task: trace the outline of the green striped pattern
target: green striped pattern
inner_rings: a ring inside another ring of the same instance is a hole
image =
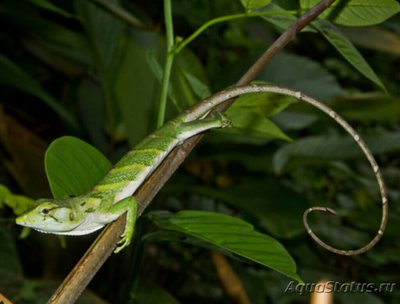
[[[175,125],[171,123],[147,137],[142,141],[132,150],[127,153],[107,174],[91,191],[88,196],[97,198],[110,197],[114,197],[125,190],[129,192],[126,196],[131,195],[136,189],[152,172],[158,165],[178,143],[178,139],[176,137],[177,129]],[[126,188],[130,185],[129,191]]]

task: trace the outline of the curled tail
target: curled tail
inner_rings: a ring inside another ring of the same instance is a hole
[[[385,184],[376,161],[371,152],[363,140],[355,130],[341,117],[334,111],[325,105],[318,101],[297,91],[271,85],[248,85],[235,87],[222,91],[206,99],[192,107],[185,115],[185,120],[189,121],[203,117],[211,111],[217,106],[233,98],[244,94],[265,92],[266,93],[275,93],[292,97],[305,102],[317,108],[327,114],[348,132],[361,149],[368,160],[377,180],[381,197],[382,207],[382,214],[380,226],[374,238],[367,244],[359,249],[349,250],[344,250],[335,248],[325,243],[313,232],[308,223],[307,219],[309,214],[314,211],[318,211],[327,212],[331,214],[336,215],[335,211],[329,208],[323,207],[312,207],[304,211],[303,222],[308,233],[314,241],[327,250],[340,255],[356,255],[364,253],[372,248],[381,238],[386,227],[388,216],[388,202]]]

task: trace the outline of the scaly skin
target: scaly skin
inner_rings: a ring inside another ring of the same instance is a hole
[[[308,224],[307,216],[312,212],[319,211],[336,214],[334,210],[324,207],[312,207],[306,210],[303,216],[303,222],[308,233],[320,246],[334,253],[344,255],[357,255],[368,251],[380,240],[385,230],[388,218],[388,202],[385,184],[376,161],[365,143],[356,131],[342,118],[330,108],[316,100],[297,91],[271,85],[247,85],[249,86],[235,87],[222,91],[202,101],[183,114],[143,140],[136,148],[123,157],[109,173],[88,193],[79,197],[62,200],[39,200],[36,208],[18,218],[16,223],[49,233],[78,235],[89,233],[98,229],[127,212],[127,222],[116,253],[127,246],[132,238],[136,217],[137,203],[135,198],[131,196],[141,184],[158,166],[173,148],[188,138],[209,129],[225,127],[229,125],[228,120],[216,112],[217,118],[201,119],[220,104],[240,95],[251,93],[275,93],[292,97],[309,104],[326,113],[348,132],[358,145],[368,160],[377,180],[381,196],[382,208],[381,224],[374,238],[366,245],[357,249],[349,250],[338,249],[323,242],[312,230]]]
[[[116,253],[128,246],[133,236],[137,210],[137,201],[132,195],[141,184],[158,166],[170,152],[176,146],[188,138],[194,135],[209,129],[227,127],[231,123],[220,113],[217,118],[195,120],[186,122],[185,114],[167,124],[147,137],[121,159],[92,190],[87,193],[77,197],[65,199],[41,199],[37,201],[34,209],[22,215],[16,219],[17,224],[29,227],[47,233],[70,235],[78,235],[87,234],[95,231],[115,220],[120,216],[127,213],[127,219],[125,229],[115,251]]]

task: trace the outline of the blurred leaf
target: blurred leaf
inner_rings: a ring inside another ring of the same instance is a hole
[[[181,108],[185,109],[197,102],[200,96],[204,96],[208,97],[207,91],[210,91],[210,86],[207,75],[205,71],[202,63],[196,55],[186,47],[185,49],[178,54],[175,58],[173,67],[171,73],[171,84],[173,85],[175,93]],[[188,81],[183,73],[188,73],[191,81]]]
[[[157,212],[152,212],[148,215],[158,226],[164,229],[182,232],[209,242],[235,253],[241,256],[271,268],[286,275],[287,276],[296,280],[301,281],[300,277],[296,274],[296,264],[281,244],[274,239],[268,236],[255,231],[252,225],[237,218],[222,214],[203,211],[181,211],[175,214],[164,211]]]
[[[294,112],[284,111],[285,112],[278,113],[276,116],[272,117],[272,121],[278,124],[282,129],[287,130],[292,129],[297,130],[302,129],[308,127],[319,119],[318,116],[312,114],[302,113],[298,113]]]
[[[306,199],[294,191],[273,179],[255,180],[247,178],[243,180],[240,184],[236,184],[232,187],[226,188],[219,190],[207,187],[195,186],[185,186],[186,191],[192,191],[210,196],[221,200],[233,206],[239,210],[244,211],[258,219],[261,225],[267,229],[272,234],[281,238],[292,238],[305,232],[302,221],[303,212],[310,206]]]
[[[282,32],[283,32],[293,24],[297,19],[296,15],[290,14],[278,14],[274,15],[270,15],[264,16],[262,18],[268,22],[275,26]],[[285,10],[280,6],[275,3],[271,3],[268,7],[266,7],[260,10],[265,11],[280,11],[284,12]],[[302,29],[302,32],[315,32],[315,30],[311,27],[307,25],[306,27]]]
[[[375,122],[386,123],[395,123],[400,121],[400,101],[397,97],[373,93],[368,93],[364,94],[360,94],[355,96],[345,97],[337,99],[333,105],[335,111],[339,112],[342,116],[348,120],[367,123]]]
[[[325,160],[333,160],[355,158],[363,155],[361,150],[355,142],[350,136],[315,136],[297,140],[280,148],[273,157],[273,167],[276,172],[281,172],[288,161],[294,157],[299,157],[314,160],[312,161]],[[396,151],[400,149],[400,134],[396,132],[387,132],[376,135],[362,136],[373,154],[388,153],[392,151]]]
[[[54,4],[47,0],[28,0],[32,3],[43,9],[53,12],[57,13],[65,17],[72,17],[72,15],[66,11],[54,5]]]
[[[102,151],[107,151],[109,148],[110,141],[106,134],[104,127],[106,124],[104,98],[101,87],[98,83],[93,82],[88,79],[83,79],[80,83],[77,92],[77,98],[80,117],[83,125],[90,139],[91,143]]]
[[[70,196],[78,196],[90,190],[108,171],[112,166],[106,157],[94,147],[79,139],[69,136],[65,136],[54,140],[46,151],[45,162],[46,172],[54,198],[64,198]]]
[[[180,302],[176,299],[165,289],[153,283],[142,280],[139,280],[138,285],[133,292],[132,290],[129,296],[134,298],[139,303],[144,304],[148,303],[149,304],[153,303],[174,304],[179,304]]]
[[[54,98],[35,81],[31,76],[26,73],[14,63],[12,61],[0,54],[0,84],[7,86],[26,92],[35,96],[42,100],[69,124],[77,129],[78,125],[74,117]]]
[[[329,22],[324,20],[320,20],[313,23],[312,26],[322,33],[327,40],[336,48],[349,63],[355,67],[358,71],[377,85],[385,91],[387,90],[384,85],[365,59],[362,56],[347,37],[342,34],[338,29]]]
[[[380,23],[400,12],[400,4],[395,0],[347,0],[345,1],[336,1],[321,14],[319,18],[326,18],[333,21],[338,24],[349,26],[365,26]],[[320,2],[319,0],[301,0],[300,4],[303,11],[308,10]]]
[[[209,87],[195,76],[189,72],[182,69],[182,73],[189,84],[194,93],[195,93],[196,97],[202,100],[210,96],[211,94]]]
[[[163,69],[155,57],[151,52],[147,52],[146,55],[146,60],[154,75],[157,79],[159,84],[161,85],[162,81]],[[171,85],[168,89],[168,96],[171,100],[172,102],[179,112],[183,111],[182,110],[178,102],[177,96],[173,85]]]
[[[8,188],[5,186],[0,184],[0,208],[2,203],[3,203],[12,209],[15,215],[20,215],[32,206],[34,202],[34,200],[25,196],[21,195],[16,195],[10,192]]]
[[[239,260],[242,262],[246,260],[246,259],[236,255],[232,252],[215,244],[206,241],[193,236],[188,235],[183,232],[168,230],[157,230],[159,231],[152,232],[147,234],[142,237],[141,241],[148,242],[159,242],[163,241],[170,242],[179,242],[192,245],[196,247],[202,248],[211,251],[216,251],[220,252],[229,257],[233,259]]]
[[[271,0],[240,0],[240,1],[245,9],[248,11],[254,9],[260,8],[268,5],[269,3],[270,5]]]
[[[127,28],[125,23],[90,1],[78,0],[75,3],[76,9],[80,17],[82,23],[89,37],[93,52],[92,56],[96,59],[95,64],[98,70],[100,80],[102,85],[106,108],[109,130],[114,131],[119,123],[121,114],[116,102],[115,89],[114,85],[116,79],[127,41],[124,36],[124,30]]]
[[[151,52],[159,55],[163,49],[163,45],[160,35],[154,32],[144,32],[131,29],[125,22],[101,8],[88,1],[77,0],[77,7],[94,49],[94,54],[102,85],[105,103],[105,111],[108,123],[108,130],[116,141],[120,140],[124,134],[132,147],[138,142],[154,127],[149,123],[155,102],[158,98],[157,80],[148,65],[146,58],[146,52]]]
[[[323,101],[327,101],[344,93],[333,76],[324,68],[318,63],[307,58],[291,54],[281,53],[274,57],[265,69],[261,73],[258,79],[300,91],[317,99]]]
[[[373,50],[387,53],[396,56],[400,56],[400,35],[390,31],[378,26],[372,26],[374,27],[360,28],[353,28],[341,27],[340,29],[351,41],[360,46],[366,48]]]
[[[11,278],[11,277],[15,278],[17,276],[22,276],[22,266],[19,260],[14,238],[11,235],[8,230],[4,229],[0,229],[0,278],[6,277]]]
[[[12,27],[21,32],[21,43],[33,54],[48,65],[65,74],[72,77],[82,76],[88,68],[92,68],[93,64],[88,42],[84,35],[76,31],[74,31],[55,22],[47,20],[40,14],[24,1],[8,1],[2,8],[2,12],[6,19]]]
[[[34,197],[49,195],[49,189],[46,180],[46,176],[44,171],[43,162],[45,150],[45,143],[31,130],[19,123],[16,119],[9,115],[0,106],[0,142],[7,153],[8,157],[1,157],[0,161],[9,172],[18,184],[22,191],[28,195]]]
[[[163,47],[161,38],[157,33],[145,32],[135,32],[125,47],[125,52],[120,64],[120,69],[116,76],[115,83],[116,97],[120,107],[125,127],[125,133],[131,146],[135,145],[151,131],[154,129],[152,117],[156,103],[159,97],[159,88],[157,85],[158,81],[152,72],[146,60],[146,54],[150,51],[155,54],[160,54]]]

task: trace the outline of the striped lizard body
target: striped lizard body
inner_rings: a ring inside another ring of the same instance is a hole
[[[220,104],[237,96],[250,93],[275,93],[292,97],[316,107],[330,116],[349,133],[364,153],[370,164],[377,180],[382,200],[382,214],[380,227],[376,235],[367,245],[355,250],[343,250],[332,247],[318,238],[308,225],[307,218],[308,214],[314,211],[321,211],[336,214],[332,209],[324,207],[313,207],[306,210],[303,217],[303,221],[308,233],[319,245],[332,252],[344,255],[353,255],[366,252],[376,244],[382,236],[385,229],[388,217],[388,202],[386,188],[378,166],[373,156],[365,143],[356,131],[342,118],[334,111],[318,101],[299,92],[277,86],[267,85],[251,85],[247,86],[236,87],[222,91],[204,100],[193,107],[146,138],[120,160],[91,191],[81,196],[67,199],[42,199],[38,200],[35,207],[31,210],[17,218],[17,224],[33,228],[40,231],[49,233],[77,235],[90,233],[113,221],[120,216],[126,213],[126,226],[115,252],[120,251],[129,244],[133,234],[137,210],[137,201],[132,195],[143,182],[159,165],[171,151],[175,147],[188,138],[209,129],[225,127],[229,125],[228,121],[221,113],[211,118],[203,118]]]

